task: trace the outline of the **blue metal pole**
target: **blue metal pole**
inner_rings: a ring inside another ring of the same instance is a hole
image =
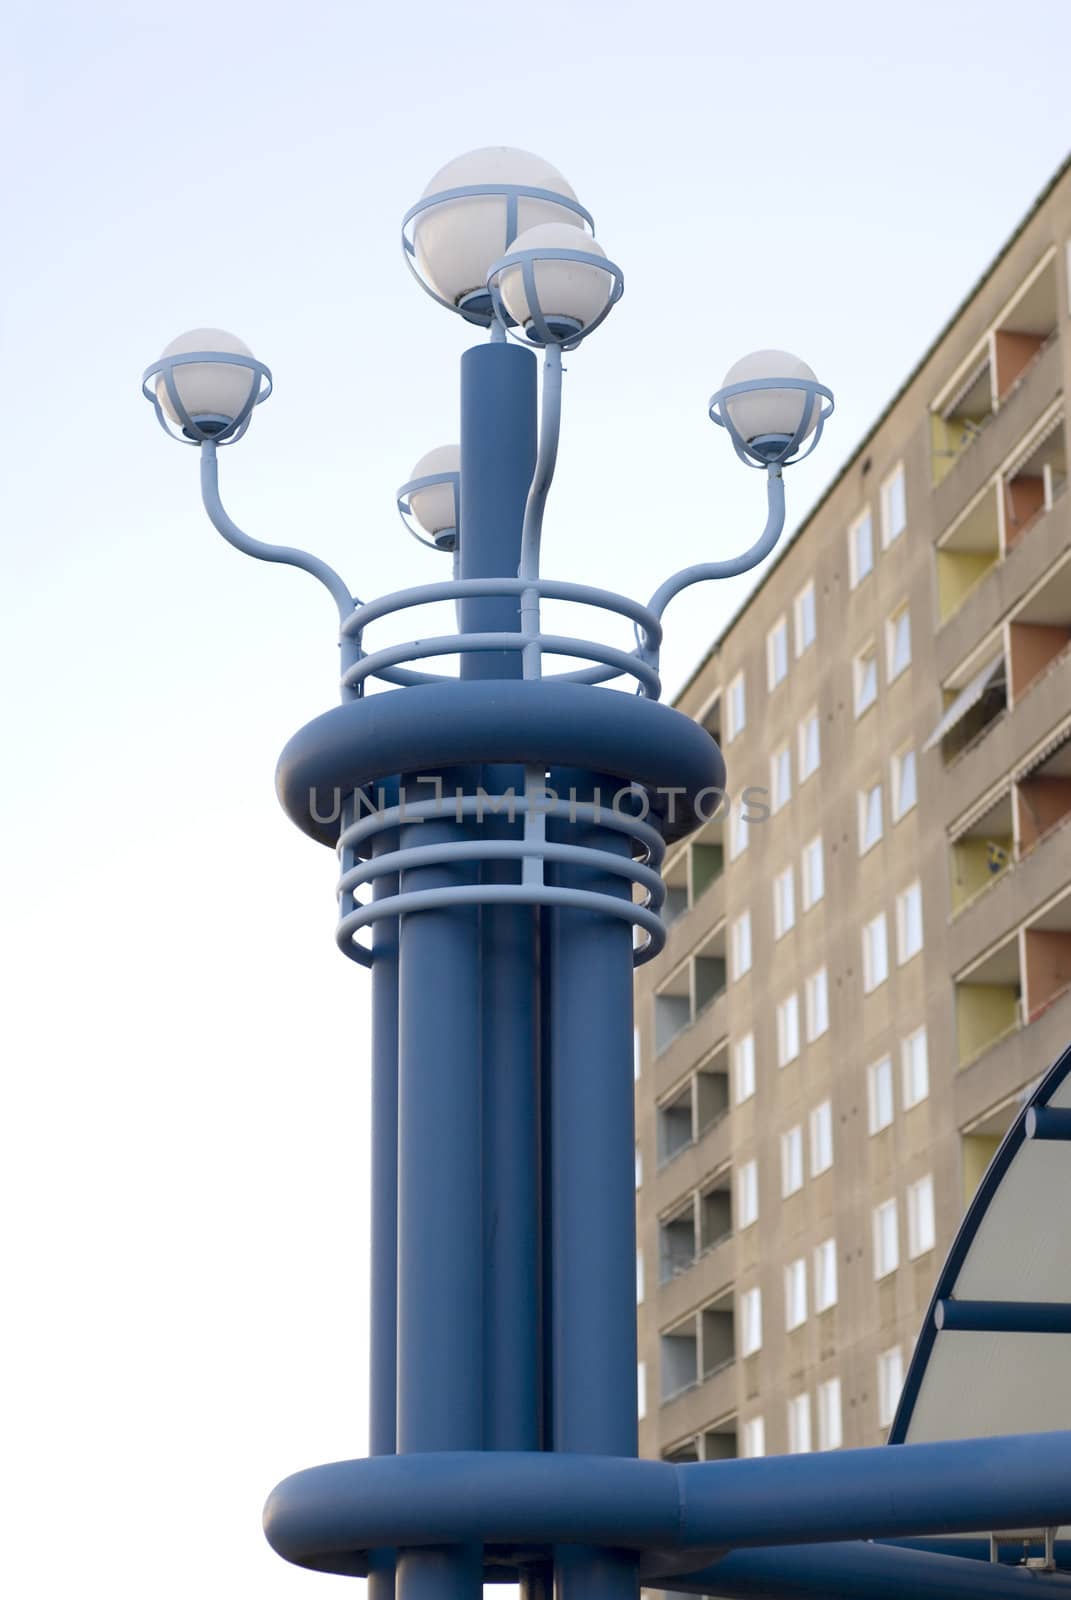
[[[478,913],[470,907],[448,907],[403,915],[399,933],[398,1454],[482,1448],[482,1236]],[[477,1544],[447,1550],[400,1550],[397,1568],[398,1600],[472,1600],[482,1589],[482,1551]],[[448,842],[464,836],[464,827],[445,817],[401,826],[399,847]],[[401,890],[458,885],[469,877],[465,868],[433,866],[403,872]],[[471,790],[474,773],[456,768],[441,774],[445,802],[458,786]],[[409,800],[430,798],[428,783],[408,784]]]
[[[552,913],[543,955],[548,965],[547,1072],[550,1160],[545,1179],[551,1235],[551,1425],[554,1450],[634,1458],[637,1450],[632,989],[632,930],[608,917],[579,910]],[[638,1566],[634,1553],[562,1545],[555,1550],[555,1600],[632,1600],[638,1590]],[[597,799],[609,807],[620,783],[573,769],[552,769],[549,786],[562,798]],[[557,883],[626,896],[629,888],[612,874],[572,868],[556,870]],[[572,842],[618,853],[629,849],[626,840],[598,827],[565,825]]]
[[[517,576],[525,508],[536,460],[536,360],[533,353],[516,344],[488,343],[466,350],[461,361],[461,524],[459,575],[463,578]],[[460,631],[517,631],[519,627],[519,596],[462,600],[459,606]],[[481,652],[462,657],[461,674],[464,678],[509,678],[521,676],[520,652]]]
[[[374,924],[372,938],[371,1226],[370,1365],[370,1455],[394,1455],[397,1445],[398,1042],[398,920],[386,918]],[[395,1600],[395,1552],[378,1550],[371,1559],[368,1586],[369,1600]],[[397,874],[376,879],[372,898],[382,899],[397,894]],[[376,835],[372,853],[380,856],[397,847],[397,836],[394,832]]]

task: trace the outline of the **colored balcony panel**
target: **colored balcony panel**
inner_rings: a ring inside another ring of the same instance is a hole
[[[1010,790],[1004,793],[991,807],[957,836],[950,844],[950,893],[952,913],[956,915],[983,893],[1013,865],[1013,805]]]
[[[1021,1025],[1021,1004],[1022,984],[1017,937],[1013,936],[954,984],[958,1065],[965,1067]]]
[[[1044,421],[1025,452],[1002,474],[1001,485],[1005,554],[1029,533],[1065,490],[1067,481],[1066,429],[1061,410],[1056,412]]]
[[[997,486],[991,483],[942,538],[936,552],[936,564],[939,620],[943,623],[956,612],[976,586],[997,564],[1001,557],[1000,520]]]

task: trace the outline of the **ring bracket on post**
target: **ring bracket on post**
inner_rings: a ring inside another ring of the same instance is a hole
[[[825,425],[834,408],[833,392],[815,380],[777,376],[745,380],[724,386],[712,396],[707,411],[712,421],[726,429],[738,457],[749,467],[767,470],[794,464],[806,458],[817,446]],[[805,398],[799,422],[793,434],[764,434],[745,439],[734,422],[727,402],[746,394],[786,390],[803,391]],[[810,433],[810,441],[805,449],[799,449]],[[812,425],[812,415],[817,404],[818,414]]]
[[[153,406],[158,422],[169,436],[181,443],[199,446],[209,441],[218,446],[236,442],[247,431],[254,409],[271,395],[273,385],[270,369],[253,357],[231,352],[186,352],[162,357],[145,370],[142,377],[142,392]],[[251,376],[248,398],[234,417],[208,413],[191,416],[184,405],[174,376],[176,367],[193,365],[216,364],[249,369]],[[169,401],[178,420],[178,432],[168,419],[159,394],[159,381],[150,387],[152,378],[162,380]]]

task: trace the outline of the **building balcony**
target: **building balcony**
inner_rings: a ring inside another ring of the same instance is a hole
[[[693,1175],[699,1153],[710,1149],[714,1130],[726,1119],[729,1108],[729,1054],[727,1041],[722,1037],[714,1047],[692,1065],[692,1070],[656,1103],[656,1149],[658,1168],[655,1182],[667,1192],[658,1199],[660,1208],[697,1182],[699,1174]],[[663,1184],[662,1172],[671,1173]]]
[[[696,1133],[679,1146],[672,1158],[660,1165],[653,1178],[653,1205],[660,1216],[685,1194],[696,1190],[710,1173],[720,1170],[730,1159],[732,1147],[732,1123],[728,1095],[728,1050],[725,1044],[711,1059],[713,1063],[724,1062],[724,1083],[712,1085],[712,1092],[723,1098],[720,1107],[712,1104],[704,1124],[692,1123]]]
[[[1056,900],[1050,899],[979,961],[967,969],[953,982],[958,1066],[963,1069],[1021,1029],[1028,1028],[1071,992],[1071,888]]]
[[[1071,1035],[1071,990],[1056,997],[1026,1026],[1013,1030],[976,1057],[956,1074],[953,1086],[954,1108],[957,1126],[968,1129],[981,1123],[992,1106],[1006,1099],[1010,1085],[1028,1086],[1033,1083],[1064,1050]]]
[[[685,1317],[696,1304],[714,1301],[724,1295],[734,1282],[736,1267],[735,1237],[730,1233],[698,1255],[690,1267],[659,1287],[656,1313],[662,1322],[672,1322]]]

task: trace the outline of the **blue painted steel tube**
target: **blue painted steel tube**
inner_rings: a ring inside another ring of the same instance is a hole
[[[488,343],[468,349],[461,358],[461,526],[459,576],[463,578],[517,577],[525,505],[536,462],[536,359],[533,353],[513,343]],[[496,598],[467,598],[458,603],[461,632],[518,632],[520,600],[516,595]],[[488,651],[461,658],[461,676],[468,678],[513,678],[522,675],[521,653]]]
[[[371,1204],[370,1383],[369,1448],[373,1456],[394,1455],[397,1441],[397,1216],[398,1184],[398,933],[396,919],[383,919],[374,925],[372,937]],[[376,1551],[371,1559],[368,1586],[369,1600],[394,1600],[394,1551]],[[385,898],[397,893],[397,875],[376,880],[372,897]],[[396,834],[382,833],[374,841],[374,853],[381,856],[396,847]]]
[[[546,1070],[550,1157],[545,1186],[550,1252],[551,1429],[554,1451],[634,1458],[638,1449],[636,1370],[634,1137],[631,929],[599,913],[564,911],[550,913],[543,957],[547,964]],[[555,1600],[631,1600],[639,1585],[635,1556],[606,1548],[561,1546],[555,1550]],[[601,799],[608,808],[620,783],[572,769],[551,770],[550,786],[561,798]],[[623,896],[631,892],[619,878],[587,869],[556,868],[555,882]],[[624,853],[628,842],[604,829],[563,824],[570,842]]]
[[[399,929],[398,1360],[398,1454],[482,1448],[482,1364],[481,1155],[478,912],[468,907],[449,907],[402,916]],[[445,1550],[399,1549],[396,1589],[400,1600],[474,1600],[482,1587],[482,1550],[476,1543]],[[446,812],[443,818],[401,827],[399,846],[448,842],[465,832]],[[467,868],[437,866],[402,872],[402,890],[454,885],[466,880]],[[456,769],[442,773],[444,796],[472,784],[472,771]],[[409,785],[410,798],[429,799],[427,784]]]

